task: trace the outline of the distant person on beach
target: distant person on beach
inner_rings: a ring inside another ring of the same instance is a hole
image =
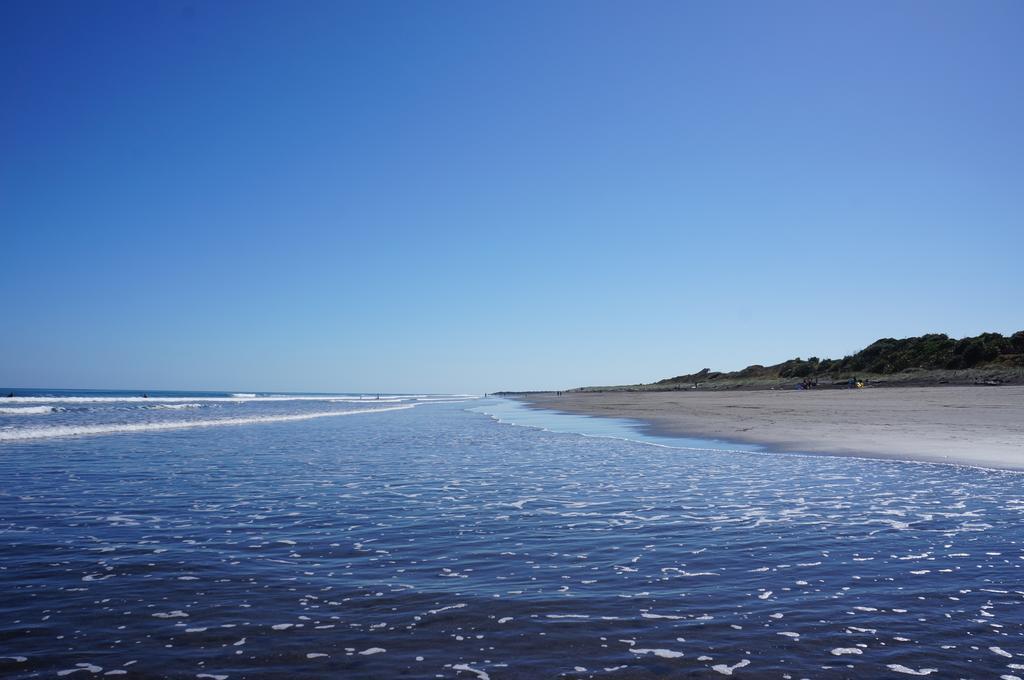
[[[7,396],[7,398],[14,398],[15,396],[14,392],[10,392]]]

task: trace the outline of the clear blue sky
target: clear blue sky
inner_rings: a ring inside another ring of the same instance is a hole
[[[732,369],[799,356],[842,356],[880,337],[939,332],[959,335],[1024,329],[1024,2],[300,2],[25,2],[0,4],[0,269],[6,282],[0,295],[0,385],[56,387],[479,391],[649,381],[702,368]]]

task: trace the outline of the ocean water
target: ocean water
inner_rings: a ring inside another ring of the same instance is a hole
[[[752,678],[1024,678],[1024,476],[1018,473],[939,465],[765,453],[701,440],[642,440],[626,423],[535,412],[505,401],[431,396],[161,394],[107,394],[0,398],[0,677],[339,678],[658,678],[730,676]]]

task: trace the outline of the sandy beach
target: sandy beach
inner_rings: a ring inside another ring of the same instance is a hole
[[[523,400],[534,407],[597,416],[636,419],[648,435],[704,437],[764,445],[770,450],[864,456],[962,464],[1009,469],[1024,469],[1024,386],[947,386],[941,387],[840,390],[778,391],[600,392],[527,395]]]

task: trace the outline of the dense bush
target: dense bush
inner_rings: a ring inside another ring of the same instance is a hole
[[[1009,342],[1014,354],[1024,354],[1024,331],[1020,331],[1009,337]]]
[[[696,374],[684,375],[660,381],[660,383],[692,383],[723,378],[730,379],[783,379],[859,373],[890,374],[913,370],[966,369],[987,365],[1024,366],[1024,331],[1020,331],[1007,338],[998,333],[985,333],[978,336],[954,340],[943,334],[930,334],[902,339],[882,338],[856,353],[837,360],[812,357],[806,360],[795,358],[773,366],[752,365],[734,373],[718,373],[705,369]]]
[[[901,339],[886,338],[878,340],[859,352],[829,365],[829,373],[852,372],[863,372],[881,374],[889,374],[912,369],[952,369],[956,370],[974,368],[1002,358],[1024,353],[1024,330],[1007,338],[998,333],[985,333],[978,336],[954,340],[943,334],[933,334]]]

